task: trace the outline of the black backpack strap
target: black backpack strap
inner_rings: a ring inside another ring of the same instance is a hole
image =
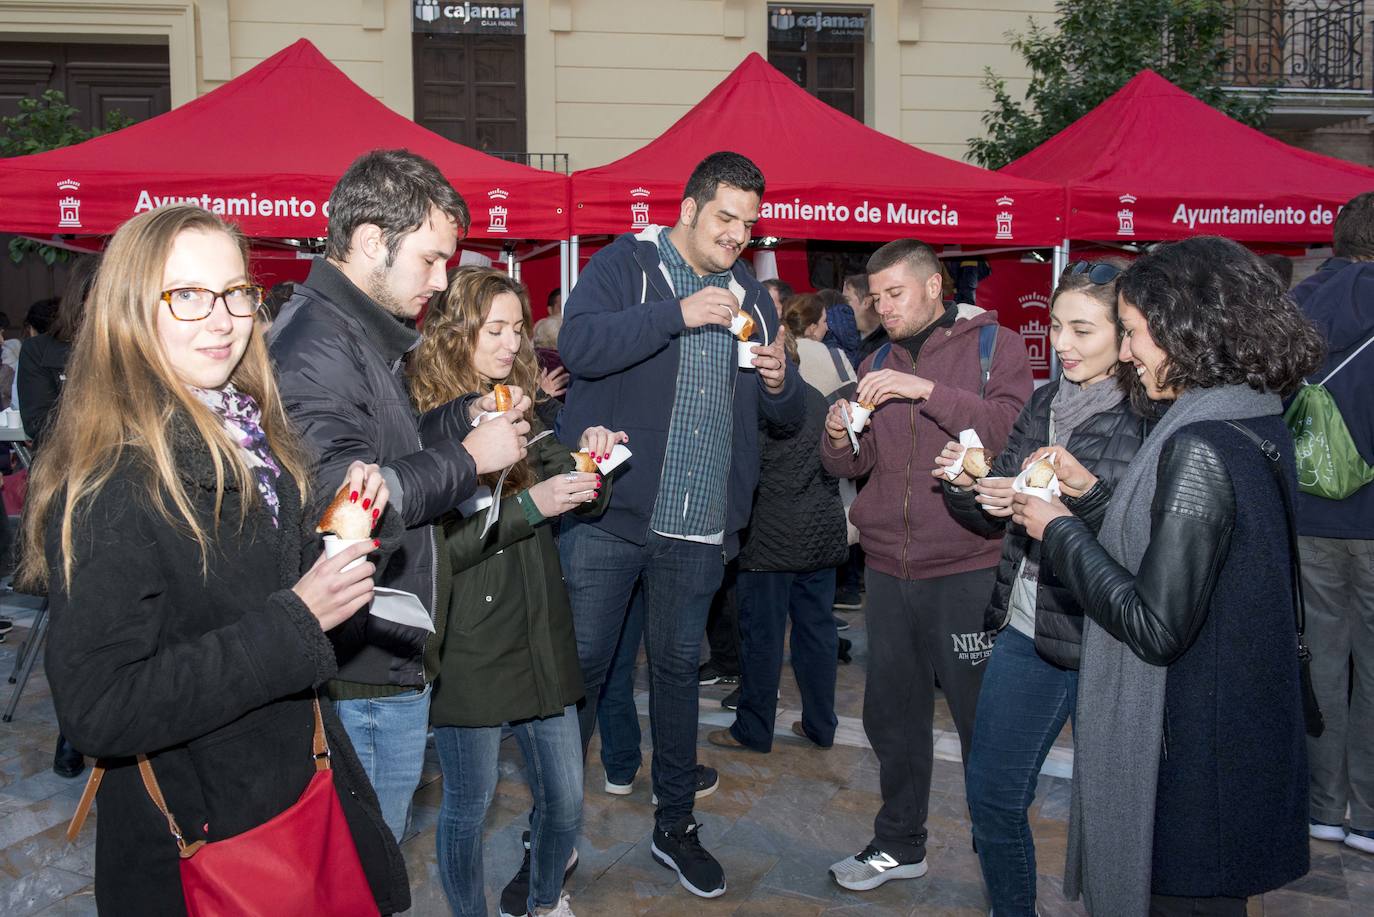
[[[852,381],[852,376],[850,372],[846,370],[842,355],[838,348],[828,346],[827,349],[832,359],[837,377],[843,382]]]
[[[870,370],[871,372],[878,371],[882,366],[892,347],[891,341],[880,346],[875,352],[874,360]]]
[[[979,394],[980,398],[984,396],[987,384],[990,378],[992,361],[995,352],[997,335],[1000,326],[996,323],[979,327],[979,343],[980,381]]]

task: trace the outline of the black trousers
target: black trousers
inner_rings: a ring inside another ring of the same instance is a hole
[[[976,706],[986,662],[990,655],[995,634],[983,630],[984,611],[994,584],[995,568],[921,580],[901,580],[868,568],[866,618],[869,654],[863,713],[864,729],[879,761],[882,804],[874,825],[874,845],[906,863],[924,858],[934,744],[932,730],[937,675],[959,735],[964,761],[968,759]]]
[[[717,669],[726,674],[737,676],[741,674],[741,644],[736,587],[737,564],[733,561],[726,566],[723,581],[712,601],[708,615],[706,633],[710,651],[710,661]]]

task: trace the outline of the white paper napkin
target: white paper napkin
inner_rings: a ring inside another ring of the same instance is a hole
[[[953,481],[963,470],[963,461],[964,453],[970,448],[983,448],[983,444],[976,431],[970,428],[960,432],[959,437],[960,448],[958,458],[954,463],[946,467],[944,472],[947,479]]]

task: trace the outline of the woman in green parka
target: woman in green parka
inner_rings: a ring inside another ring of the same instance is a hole
[[[551,435],[531,444],[527,457],[510,469],[501,488],[499,521],[482,537],[486,511],[480,501],[446,523],[440,562],[440,606],[449,615],[430,712],[445,783],[436,839],[442,885],[455,915],[486,917],[481,844],[486,814],[497,784],[499,746],[503,726],[512,729],[523,753],[533,801],[524,863],[501,897],[502,915],[550,914],[572,917],[562,885],[577,861],[574,846],[581,822],[582,760],[576,705],[584,694],[571,617],[553,534],[558,515],[570,511],[593,514],[603,510],[608,492],[599,474],[575,472],[573,455]],[[530,306],[525,288],[501,271],[467,266],[454,272],[448,290],[431,305],[410,368],[411,396],[422,411],[465,393],[508,383],[527,392],[537,391],[538,368],[530,335]],[[583,433],[580,445],[598,459],[628,436],[594,426]],[[531,441],[542,431],[538,418],[530,411]],[[496,474],[483,480],[486,495],[497,486]]]

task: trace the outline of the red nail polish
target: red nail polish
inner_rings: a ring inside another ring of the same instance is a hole
[[[374,521],[378,518],[380,511],[379,509],[374,509],[372,512],[372,517]]]
[[[362,503],[362,509],[366,510],[370,507],[371,503],[371,499],[364,499]]]
[[[352,491],[350,495],[350,502],[356,503],[360,494],[356,491]]]
[[[374,547],[380,548],[380,541],[374,538],[373,543]]]

